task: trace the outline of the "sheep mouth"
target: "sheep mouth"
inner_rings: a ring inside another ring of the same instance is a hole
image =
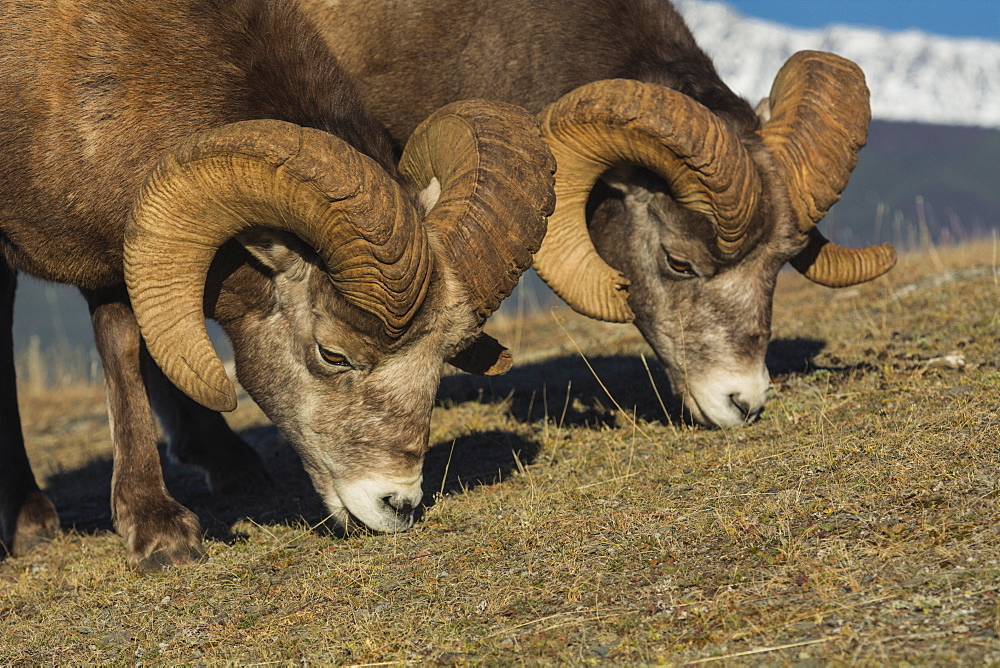
[[[346,533],[394,533],[410,529],[421,514],[422,491],[421,487],[422,475],[409,480],[399,481],[375,480],[371,479],[355,481],[347,485],[341,485],[339,490],[330,490],[320,493],[330,513],[329,517]]]

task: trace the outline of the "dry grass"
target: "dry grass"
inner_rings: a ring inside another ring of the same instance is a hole
[[[108,516],[109,452],[101,389],[86,388],[22,397],[30,456],[65,519],[66,535],[28,556],[0,564],[0,663],[283,663],[489,664],[606,663],[931,664],[1000,662],[1000,295],[993,242],[908,255],[887,280],[843,292],[817,288],[795,275],[783,276],[778,293],[771,360],[775,394],[761,422],[742,431],[711,431],[683,425],[675,401],[662,397],[667,384],[640,338],[630,328],[598,325],[565,312],[493,323],[494,334],[518,341],[521,364],[502,380],[450,375],[442,385],[425,477],[428,504],[418,525],[406,534],[338,537],[318,526],[324,515],[295,459],[245,400],[232,420],[271,462],[279,482],[268,493],[228,499],[210,496],[193,473],[168,465],[168,483],[178,499],[199,513],[208,531],[209,562],[149,577],[128,573]],[[599,384],[579,355],[578,346],[600,379]]]

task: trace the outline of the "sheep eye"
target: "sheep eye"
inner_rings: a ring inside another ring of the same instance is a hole
[[[347,357],[342,354],[326,349],[321,346],[317,346],[320,355],[325,362],[333,366],[342,367],[351,367],[351,364]]]
[[[676,273],[686,276],[695,276],[696,274],[690,263],[677,260],[668,253],[666,255],[667,263],[670,269]]]

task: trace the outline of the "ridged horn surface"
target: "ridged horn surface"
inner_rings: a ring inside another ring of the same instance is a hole
[[[862,71],[856,64],[834,54],[814,51],[801,51],[789,58],[779,71],[773,83],[769,98],[771,113],[770,119],[761,130],[762,139],[775,158],[786,182],[800,229],[803,233],[816,224],[839,198],[857,161],[858,153],[867,141],[867,129],[870,119],[869,94]]]
[[[435,177],[442,188],[440,197],[425,217],[427,228],[436,230],[455,271],[465,286],[480,321],[485,321],[514,288],[521,274],[528,269],[546,231],[546,218],[553,209],[553,176],[555,161],[540,134],[537,121],[523,109],[509,104],[469,99],[444,106],[418,126],[407,143],[400,164],[400,170],[423,188]]]
[[[821,285],[833,288],[846,287],[872,280],[886,273],[896,264],[897,256],[893,246],[889,243],[858,249],[842,247],[827,240],[815,227],[806,232],[809,238],[808,246],[791,261],[792,266],[807,278]]]
[[[598,177],[611,167],[628,164],[644,166],[664,179],[681,205],[708,216],[716,225],[718,246],[724,254],[737,254],[756,208],[761,189],[759,175],[741,142],[718,117],[689,97],[663,86],[622,79],[593,82],[570,92],[541,112],[542,132],[557,159],[556,208],[549,222],[549,231],[534,262],[539,275],[575,310],[598,319],[625,323],[634,317],[627,303],[627,278],[600,259],[587,232],[585,210],[589,194]]]
[[[126,284],[146,344],[155,361],[176,386],[201,404],[217,410],[232,410],[236,406],[235,392],[206,334],[203,312],[204,282],[216,249],[239,232],[258,226],[291,232],[312,246],[323,260],[332,281],[348,301],[380,318],[388,336],[400,336],[425,297],[432,261],[419,216],[397,184],[375,162],[328,133],[278,121],[236,122],[189,138],[160,158],[141,190],[126,230],[124,256]]]
[[[869,93],[863,73],[855,63],[831,53],[802,50],[790,57],[776,76],[769,98],[770,118],[761,131],[763,141],[771,151],[784,178],[800,231],[810,236],[808,247],[791,264],[814,282],[833,287],[841,287],[870,280],[888,271],[895,263],[895,252],[889,244],[858,249],[845,248],[830,242],[814,231],[815,226],[839,199],[857,162],[858,153],[867,141],[867,130],[870,119]]]

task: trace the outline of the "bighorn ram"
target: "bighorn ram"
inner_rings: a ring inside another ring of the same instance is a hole
[[[891,245],[851,250],[827,242],[815,227],[843,190],[866,138],[870,113],[864,76],[854,64],[829,53],[804,52],[793,56],[778,74],[761,116],[723,83],[671,4],[660,0],[299,0],[319,25],[346,70],[355,76],[367,107],[402,143],[428,112],[447,101],[482,96],[517,104],[541,115],[544,134],[557,159],[556,208],[534,266],[560,296],[581,313],[608,321],[633,321],[661,359],[675,389],[694,418],[703,423],[734,427],[755,420],[764,402],[769,379],[765,364],[776,275],[786,261],[821,285],[840,287],[870,280],[889,270],[896,260]]]
[[[55,509],[38,488],[26,457],[17,409],[11,339],[12,301],[17,271],[80,287],[88,302],[106,377],[114,453],[112,508],[116,528],[126,540],[128,563],[143,570],[197,558],[201,554],[198,520],[164,489],[144,372],[154,399],[165,405],[164,427],[220,432],[219,411],[235,408],[236,395],[205,333],[204,315],[218,320],[232,339],[240,381],[296,448],[332,514],[385,532],[407,528],[421,496],[421,465],[428,442],[429,417],[443,359],[482,370],[507,363],[500,346],[479,334],[484,320],[510,291],[540,242],[552,203],[552,159],[533,117],[510,104],[478,102],[456,103],[438,111],[413,133],[397,169],[392,139],[365,111],[353,85],[296,5],[283,0],[26,0],[0,5],[0,279],[3,354],[0,366],[0,540],[9,552],[21,551],[59,525]],[[216,482],[252,471],[256,462],[245,444],[234,438],[204,452],[192,442],[182,454],[206,466]],[[178,395],[174,386],[205,407]]]

